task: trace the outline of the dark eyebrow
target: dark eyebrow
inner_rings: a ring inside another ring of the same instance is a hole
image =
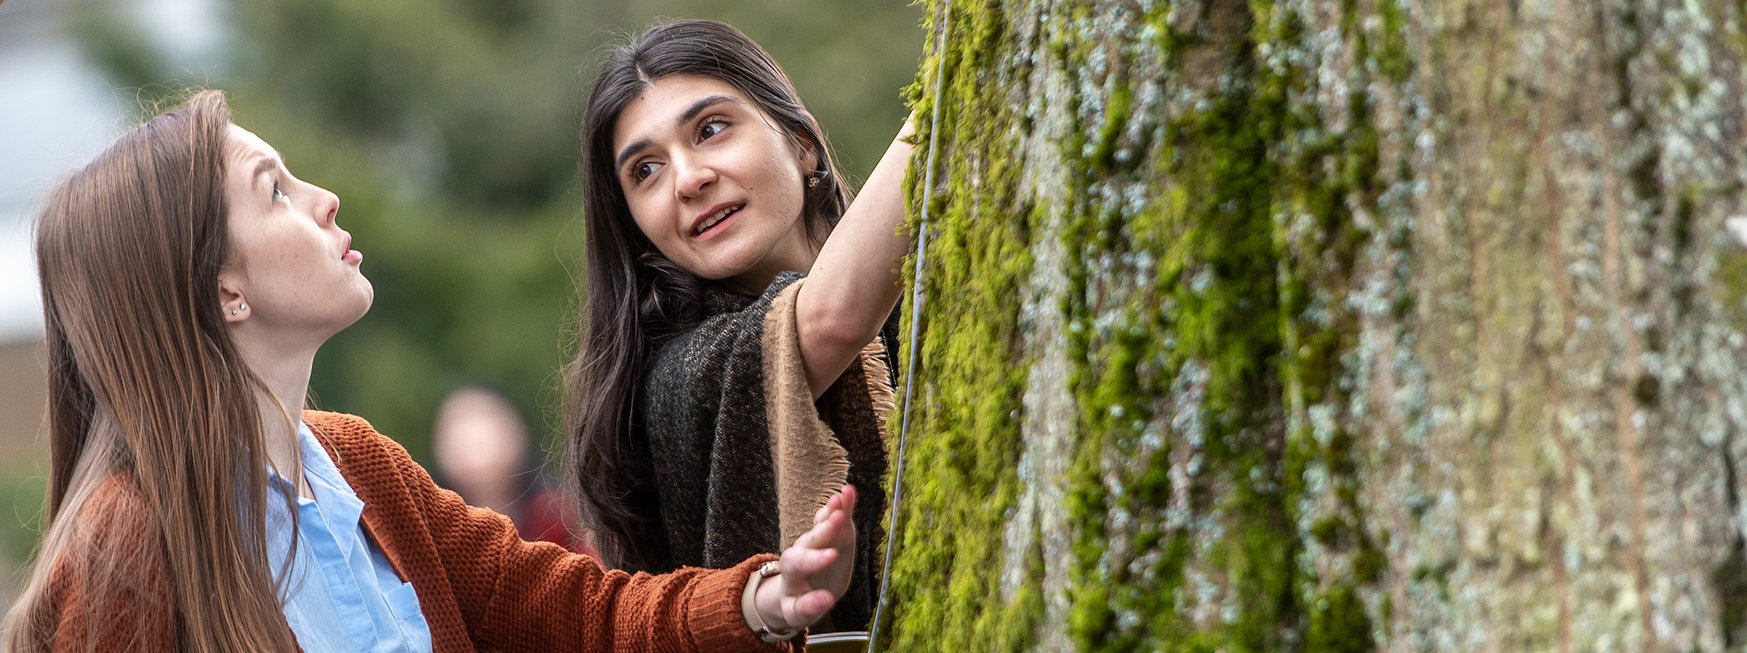
[[[683,126],[709,107],[725,102],[739,103],[738,99],[728,95],[719,94],[703,98],[692,104],[676,121],[676,126]]]
[[[276,157],[264,157],[256,164],[255,168],[250,175],[251,183],[258,183],[258,180],[262,174],[277,168],[280,164],[280,158]]]
[[[708,108],[725,102],[740,103],[739,99],[730,95],[718,94],[703,98],[695,102],[682,112],[676,121],[676,126],[682,127]],[[643,139],[632,143],[622,150],[616,159],[614,169],[619,169],[631,158],[643,150],[653,145],[653,140]]]
[[[616,170],[620,169],[631,158],[637,154],[653,145],[653,141],[649,139],[642,139],[631,144],[621,151],[616,160],[614,168]]]

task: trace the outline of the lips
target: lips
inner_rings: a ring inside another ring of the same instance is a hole
[[[361,261],[362,257],[362,253],[350,248],[353,239],[349,233],[346,233],[344,242],[342,246],[342,251],[341,260],[348,262],[352,262]]]
[[[691,235],[696,237],[701,235],[720,224],[745,207],[744,203],[727,202],[714,206],[694,219],[692,224]]]

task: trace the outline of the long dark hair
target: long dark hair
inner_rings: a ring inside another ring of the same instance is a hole
[[[802,150],[810,148],[818,162],[808,176],[820,179],[806,190],[801,212],[807,235],[817,247],[840,218],[850,199],[819,126],[803,107],[790,81],[768,53],[739,30],[716,21],[688,20],[657,25],[611,51],[591,91],[582,120],[581,147],[587,229],[585,275],[578,352],[566,375],[567,407],[566,477],[581,506],[579,512],[607,566],[634,571],[661,571],[673,567],[660,516],[653,466],[634,404],[648,357],[664,341],[694,326],[700,320],[702,281],[663,256],[634,223],[614,168],[613,131],[621,112],[655,81],[678,73],[718,79],[745,94]]]
[[[220,312],[218,272],[230,260],[224,154],[230,115],[222,93],[206,91],[122,137],[52,193],[40,215],[36,248],[43,295],[48,350],[51,463],[46,534],[30,584],[7,615],[6,648],[18,652],[58,649],[66,638],[97,643],[94,631],[168,634],[183,651],[294,651],[297,646],[279,608],[276,577],[270,572],[264,520],[268,498],[264,431],[257,405],[267,389],[247,366]],[[164,594],[174,605],[136,605],[120,614],[105,611],[121,600],[146,601]],[[147,616],[173,612],[179,625],[171,635]]]

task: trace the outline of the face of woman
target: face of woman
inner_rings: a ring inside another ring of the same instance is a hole
[[[226,189],[229,206],[228,225],[234,258],[222,273],[220,285],[223,310],[233,326],[255,332],[273,340],[295,345],[318,344],[365,314],[373,299],[373,286],[360,272],[361,254],[350,248],[352,237],[335,223],[340,200],[333,193],[292,177],[277,152],[255,134],[234,125],[229,128],[226,156]]]
[[[728,280],[731,286],[757,294],[779,271],[804,271],[811,265],[812,251],[801,221],[805,179],[803,171],[813,168],[813,152],[800,149],[748,96],[721,80],[691,75],[673,75],[657,80],[622,111],[614,128],[613,143],[617,177],[638,227],[668,259],[703,279]]]

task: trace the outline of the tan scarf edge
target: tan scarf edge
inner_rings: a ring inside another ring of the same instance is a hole
[[[821,420],[813,401],[799,345],[796,298],[803,280],[790,285],[779,294],[766,316],[762,335],[764,391],[772,459],[776,478],[781,547],[785,549],[812,528],[814,514],[847,480],[849,465],[847,454],[828,425]]]

